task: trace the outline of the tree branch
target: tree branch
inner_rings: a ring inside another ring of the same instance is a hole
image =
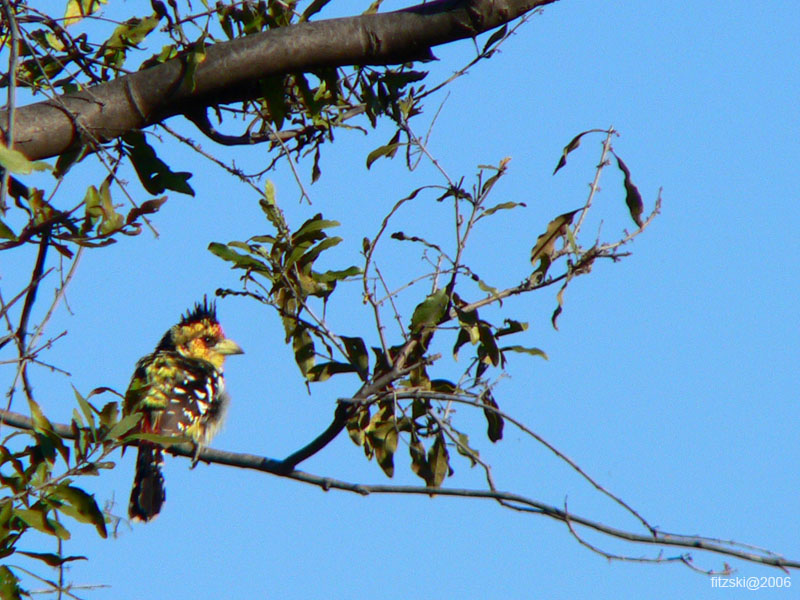
[[[134,129],[142,128],[198,107],[241,100],[257,94],[256,81],[270,75],[349,65],[379,65],[431,59],[431,47],[471,37],[501,25],[555,0],[440,0],[394,12],[301,23],[219,43],[207,48],[205,60],[199,64],[192,77],[188,77],[184,58],[180,57],[80,91],[15,109],[14,146],[31,160],[54,156],[82,143],[103,143]],[[0,124],[7,119],[6,111],[0,111]],[[6,133],[0,131],[0,139],[6,143]]]
[[[459,488],[434,488],[422,486],[387,485],[374,485],[343,481],[296,470],[287,471],[285,462],[257,455],[204,448],[199,455],[199,461],[259,471],[284,477],[319,487],[326,491],[333,489],[355,493],[365,496],[372,494],[401,494],[486,499],[500,502],[504,505],[517,511],[541,515],[565,523],[574,536],[574,526],[579,525],[613,538],[630,542],[651,545],[701,550],[764,565],[784,569],[800,569],[800,561],[787,559],[770,551],[733,541],[708,538],[703,536],[676,534],[655,530],[650,534],[639,534],[613,527],[516,493],[494,490]],[[33,430],[32,419],[13,412],[0,410],[0,421],[19,429]],[[172,446],[164,450],[173,455],[194,458],[195,448],[189,443]],[[74,439],[73,429],[66,425],[53,423],[53,432],[66,439]],[[683,554],[678,557],[658,559],[654,562],[681,561],[694,568],[690,554]]]

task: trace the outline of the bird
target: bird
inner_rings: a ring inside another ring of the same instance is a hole
[[[123,415],[141,413],[142,417],[134,432],[187,438],[196,445],[192,467],[196,463],[200,450],[209,443],[222,425],[229,402],[223,374],[223,365],[227,356],[244,353],[241,347],[231,339],[226,337],[216,315],[216,305],[204,296],[202,304],[198,302],[181,317],[180,321],[166,332],[153,352],[141,358],[137,363],[123,402]],[[161,470],[164,461],[162,447],[151,441],[139,440],[134,480],[128,510],[131,520],[147,522],[158,515],[166,499],[164,479]]]

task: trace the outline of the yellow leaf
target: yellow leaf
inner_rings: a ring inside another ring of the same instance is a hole
[[[63,25],[66,27],[77,23],[87,16],[91,15],[99,9],[101,5],[106,3],[108,0],[68,0],[63,22]]]
[[[16,150],[9,148],[0,141],[0,165],[13,173],[17,173],[26,175],[31,173],[32,171],[51,170],[52,166],[43,161],[31,161],[27,159],[24,154]]]

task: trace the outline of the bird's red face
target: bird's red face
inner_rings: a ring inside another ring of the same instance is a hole
[[[203,359],[214,364],[216,368],[221,370],[226,356],[234,354],[242,354],[243,350],[237,343],[226,337],[219,323],[215,320],[205,318],[195,322],[188,322],[177,326],[173,336],[176,351],[186,357]]]

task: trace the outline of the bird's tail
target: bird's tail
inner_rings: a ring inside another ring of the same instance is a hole
[[[142,441],[139,445],[134,482],[131,494],[128,513],[130,518],[134,520],[148,521],[158,515],[165,500],[165,491],[164,480],[161,470],[161,466],[164,462],[161,448],[150,443]]]

